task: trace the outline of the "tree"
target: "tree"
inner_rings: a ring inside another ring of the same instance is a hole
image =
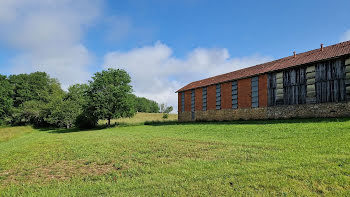
[[[55,79],[50,78],[48,74],[44,72],[34,72],[36,73],[27,74],[11,75],[9,78],[10,83],[13,84],[14,92],[13,97],[14,103],[14,107],[18,107],[24,102],[33,100],[40,101],[47,103],[50,101],[50,98],[58,96],[63,96],[64,92],[61,88],[59,82]]]
[[[82,107],[88,107],[86,106],[88,103],[88,96],[89,86],[86,84],[77,84],[73,85],[68,88],[68,92],[65,98],[66,100],[70,100],[75,102],[77,103]]]
[[[13,124],[32,124],[36,126],[46,126],[51,124],[47,122],[48,118],[53,110],[57,107],[57,103],[61,102],[64,96],[65,96],[65,92],[61,88],[61,86],[57,79],[50,78],[49,75],[44,72],[34,72],[36,73],[27,74],[11,75],[9,78],[10,83],[13,85],[13,92],[12,96],[14,101],[13,104],[14,108],[11,116]]]
[[[95,73],[92,79],[94,80],[90,81],[89,80],[90,88],[88,92],[89,100],[89,104],[92,108],[94,116],[100,119],[108,119],[108,126],[110,126],[110,122],[112,118],[131,117],[135,114],[132,96],[131,91],[132,93],[131,79],[128,73],[121,69],[110,69]]]
[[[45,120],[49,123],[56,126],[61,127],[70,128],[77,125],[77,121],[79,116],[81,116],[85,109],[89,107],[88,104],[88,98],[87,94],[90,87],[86,84],[76,84],[69,87],[68,92],[63,99],[59,98],[50,103],[50,113]]]
[[[171,106],[167,107],[166,106],[166,110],[165,108],[164,113],[169,114],[172,110],[173,112],[173,107]]]
[[[154,101],[151,101],[150,104],[150,113],[159,113],[159,109],[160,111],[158,103]]]
[[[72,100],[63,100],[61,101],[54,106],[56,107],[52,109],[50,115],[45,120],[49,123],[56,126],[61,127],[65,127],[68,129],[74,126],[75,123],[77,118],[82,112],[82,107],[76,102]]]
[[[32,100],[31,101],[27,101],[21,104],[18,108],[14,108],[12,115],[12,124],[18,125],[19,124],[32,124],[36,126],[42,126],[46,124],[45,119],[46,114],[45,112],[47,108],[47,104],[42,101]]]
[[[172,110],[173,112],[173,107],[171,106],[168,107],[166,104],[162,103],[161,105],[160,103],[160,112],[163,113],[167,113],[167,114],[171,112]]]
[[[10,115],[10,111],[12,107],[13,103],[12,95],[13,93],[13,88],[6,76],[0,75],[0,77],[0,125],[2,121],[1,120],[4,120],[4,118],[9,116]]]
[[[159,107],[157,102],[156,104],[156,102],[143,97],[136,97],[135,95],[135,109],[137,112],[154,113],[158,113],[159,111]]]
[[[164,113],[166,106],[164,103],[161,103],[160,106],[160,112],[163,113]]]
[[[171,106],[167,107],[167,105],[163,103],[160,105],[160,112],[163,113],[163,119],[167,119],[168,118],[168,114],[172,111],[173,111],[173,107]]]

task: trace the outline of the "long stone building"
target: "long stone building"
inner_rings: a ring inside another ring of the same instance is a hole
[[[179,121],[230,120],[299,118],[320,117],[343,117],[350,116],[350,41],[326,47],[322,45],[318,49],[294,55],[262,64],[190,83],[177,91],[178,95],[178,107]]]

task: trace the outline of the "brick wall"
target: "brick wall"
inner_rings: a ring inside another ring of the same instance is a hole
[[[181,97],[182,93],[180,91],[178,94],[178,111],[180,114],[181,110]]]
[[[185,91],[185,111],[191,111],[191,90],[187,90],[189,91]]]
[[[238,108],[250,108],[251,106],[251,78],[248,78],[244,79],[238,80]]]
[[[224,109],[231,109],[232,107],[232,82],[227,82],[222,84],[221,85],[221,108]]]
[[[267,88],[268,90],[267,83],[268,78],[267,74],[263,74],[265,75],[260,75],[259,78],[259,83],[258,81],[259,88],[258,86],[259,92],[259,107],[266,107],[267,105],[268,93]]]
[[[203,90],[202,88],[198,88],[196,89],[195,90],[195,111],[202,111],[202,94]]]
[[[207,110],[215,110],[216,108],[216,86],[214,85],[212,85],[207,87]]]

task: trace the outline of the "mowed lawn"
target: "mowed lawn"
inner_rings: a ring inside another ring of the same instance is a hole
[[[57,130],[33,129],[29,127],[0,128],[0,196],[149,196],[213,196],[254,195],[310,196],[323,195],[350,196],[350,119],[332,119],[318,120],[311,120],[265,121],[233,122],[227,123],[167,124],[128,126],[83,131],[75,130]]]

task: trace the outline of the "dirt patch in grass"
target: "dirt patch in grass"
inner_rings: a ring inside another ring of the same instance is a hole
[[[107,162],[103,163],[84,161],[78,161],[73,162],[69,161],[60,161],[62,162],[55,163],[51,165],[44,165],[28,170],[21,169],[0,171],[0,181],[2,185],[13,184],[19,184],[24,182],[28,183],[32,183],[45,182],[55,180],[65,180],[70,179],[73,177],[81,177],[96,176],[105,175],[114,172],[127,170],[128,168],[124,166],[119,165],[112,162]]]

